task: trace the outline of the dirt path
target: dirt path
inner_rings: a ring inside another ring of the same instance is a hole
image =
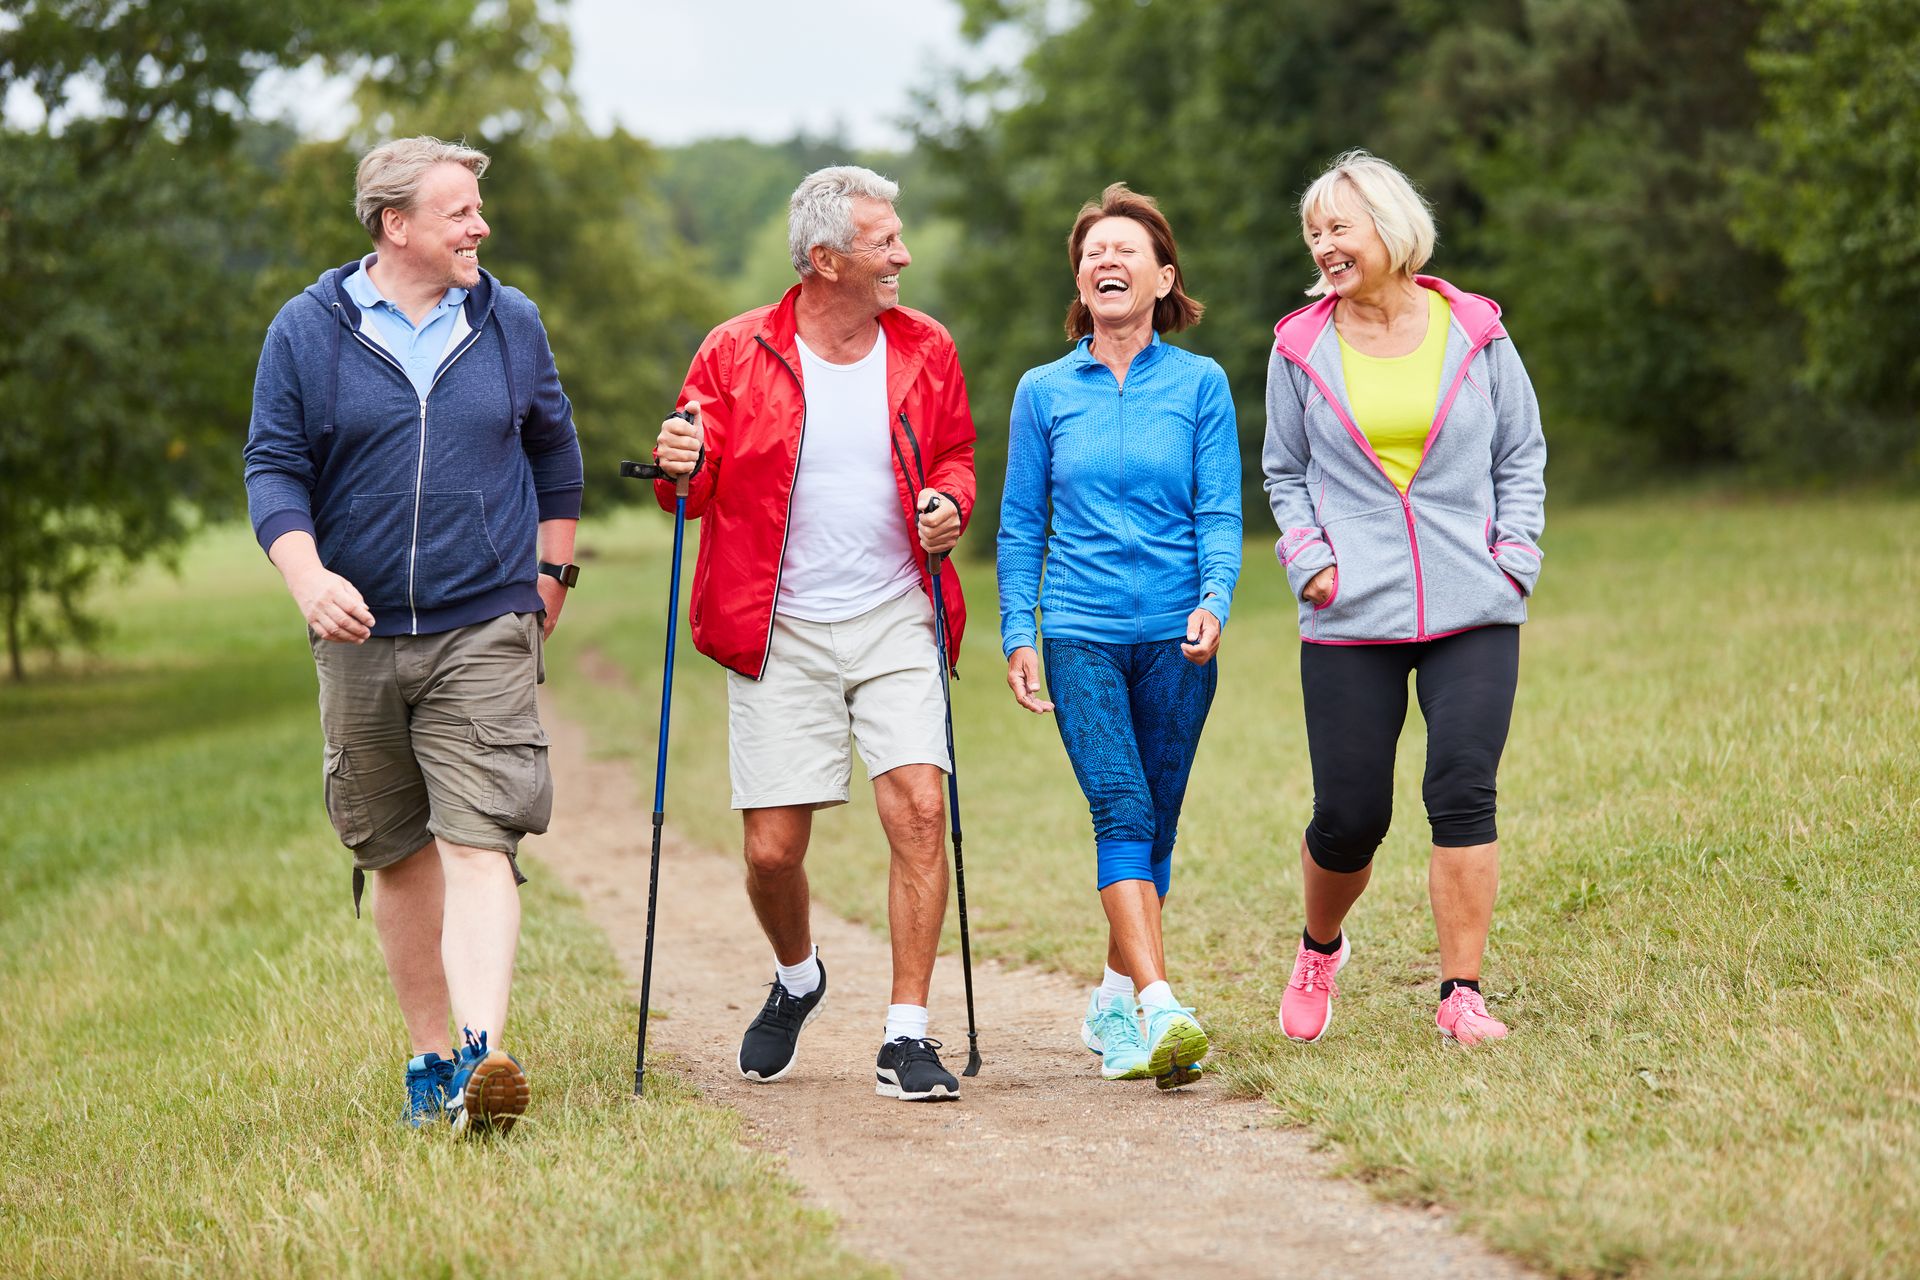
[[[849,1246],[903,1270],[982,1277],[1085,1274],[1109,1277],[1184,1274],[1213,1277],[1520,1277],[1530,1273],[1454,1231],[1444,1215],[1375,1203],[1361,1188],[1329,1176],[1330,1163],[1262,1104],[1231,1099],[1206,1084],[1164,1095],[1145,1082],[1104,1083],[1077,1037],[1086,989],[1063,975],[977,964],[974,980],[985,1066],[952,1104],[905,1104],[875,1096],[872,1070],[888,993],[889,956],[885,939],[814,904],[814,933],[830,975],[830,996],[802,1039],[794,1074],[774,1085],[742,1081],[733,1062],[741,1033],[762,1000],[773,962],[745,898],[738,858],[670,840],[661,875],[652,1000],[670,1015],[651,1024],[648,1059],[688,1071],[705,1096],[742,1112],[758,1142],[781,1155],[813,1201],[837,1215]],[[645,925],[649,800],[638,796],[629,762],[590,760],[583,730],[542,704],[565,804],[555,832],[528,849],[581,895],[590,916],[609,936],[637,994]],[[964,1008],[958,957],[942,957],[935,975],[932,1030],[956,1073],[965,1060]]]

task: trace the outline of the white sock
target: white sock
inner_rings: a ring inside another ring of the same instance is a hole
[[[889,1043],[899,1038],[922,1039],[928,1037],[929,1015],[926,1007],[917,1005],[889,1004],[887,1012],[883,1041]]]
[[[776,970],[780,982],[792,996],[803,997],[812,994],[821,984],[821,971],[817,959],[817,946],[801,963],[790,966],[779,963],[776,956]]]
[[[1180,1007],[1169,985],[1164,979],[1148,985],[1139,992],[1140,1003],[1144,1006],[1158,1008]]]
[[[1130,976],[1117,972],[1110,967],[1106,967],[1101,985],[1098,990],[1101,1002],[1106,1003],[1122,1002],[1131,1007],[1135,996],[1134,984]]]

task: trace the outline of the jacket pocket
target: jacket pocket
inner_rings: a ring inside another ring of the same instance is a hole
[[[328,742],[325,749],[324,780],[325,807],[342,845],[355,849],[371,840],[373,832],[368,802],[354,772],[350,753],[343,747]]]
[[[420,608],[435,608],[463,600],[505,584],[505,569],[487,526],[485,500],[481,490],[430,492],[422,494],[417,554],[413,568],[415,601]]]
[[[474,796],[482,812],[507,828],[529,833],[545,832],[550,821],[552,805],[552,782],[548,762],[548,737],[535,715],[471,720],[471,740],[474,745],[478,785]]]
[[[1405,640],[1415,634],[1415,608],[1412,564],[1403,507],[1398,503],[1330,521],[1324,526],[1325,537],[1335,556],[1335,592],[1325,605],[1312,611],[1315,638],[1327,640]]]
[[[1525,620],[1524,600],[1499,565],[1486,542],[1487,521],[1484,515],[1427,502],[1417,507],[1428,630],[1431,635],[1497,623],[1515,623]]]
[[[414,502],[411,491],[388,493],[355,494],[350,498],[344,527],[337,540],[319,550],[326,567],[353,583],[371,609],[408,606],[408,562],[412,542]]]

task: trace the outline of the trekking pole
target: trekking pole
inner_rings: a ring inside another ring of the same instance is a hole
[[[650,1004],[650,988],[665,799],[670,717],[685,513],[691,475],[673,478],[656,464],[623,460],[620,465],[621,477],[645,480],[674,479],[676,498],[671,575],[667,615],[663,681],[657,745],[655,800],[652,816],[652,838],[642,978],[633,1091],[637,1098],[643,1094],[645,1044]],[[678,410],[672,415],[698,427],[698,411]]]
[[[933,593],[934,625],[945,711],[945,728],[950,767],[947,780],[950,823],[953,845],[956,893],[962,952],[963,974],[968,1024],[969,1056],[962,1076],[975,1077],[981,1068],[974,1008],[969,931],[962,853],[962,829],[957,782],[957,758],[955,753],[946,623],[943,602],[941,572],[947,553],[929,553],[928,561]],[[938,498],[930,499],[922,514],[931,514],[938,506]]]

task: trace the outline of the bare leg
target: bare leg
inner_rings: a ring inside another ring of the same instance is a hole
[[[801,805],[743,810],[747,894],[779,963],[794,966],[811,956],[810,890],[803,864],[810,838],[812,807]]]
[[[892,853],[888,897],[893,967],[891,1003],[926,1005],[947,902],[948,874],[944,836],[943,771],[934,765],[903,765],[873,778],[878,813]]]
[[[374,886],[371,911],[385,962],[407,1029],[413,1056],[431,1052],[451,1057],[448,1043],[449,995],[440,949],[444,904],[444,882],[440,862],[430,843],[396,864],[370,873]]]
[[[1364,891],[1370,881],[1371,863],[1357,872],[1343,873],[1329,871],[1314,862],[1303,838],[1301,849],[1307,933],[1317,942],[1330,943],[1339,933],[1347,913]]]
[[[1462,978],[1478,981],[1498,886],[1498,843],[1461,847],[1433,847],[1429,870],[1429,887],[1441,955],[1441,978]]]
[[[1162,903],[1151,880],[1120,880],[1099,891],[1109,923],[1108,966],[1116,972],[1129,974],[1137,991],[1165,978],[1164,948],[1161,924]]]
[[[488,1034],[490,1046],[498,1046],[503,1035],[520,925],[520,903],[510,861],[503,852],[436,840],[445,888],[441,954],[453,1016],[461,1027]]]

